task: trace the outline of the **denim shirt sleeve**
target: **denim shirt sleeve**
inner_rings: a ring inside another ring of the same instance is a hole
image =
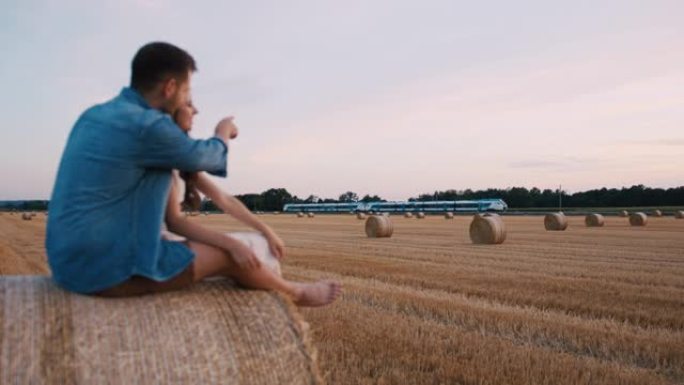
[[[140,133],[141,144],[138,156],[139,166],[153,168],[176,169],[189,172],[206,171],[213,175],[223,177],[227,176],[227,155],[228,149],[225,143],[219,138],[212,138],[205,140],[198,140],[188,137],[167,115],[163,115],[150,124],[142,127]]]

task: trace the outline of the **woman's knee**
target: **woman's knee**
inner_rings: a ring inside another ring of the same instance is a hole
[[[193,278],[195,282],[199,281],[205,278],[216,276],[227,276],[236,269],[236,265],[232,261],[229,254],[225,251],[217,247],[194,241],[187,241],[186,244],[195,253],[195,258],[193,262]]]

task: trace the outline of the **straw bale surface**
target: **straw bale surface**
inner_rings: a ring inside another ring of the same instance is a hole
[[[100,298],[69,293],[58,288],[47,276],[2,276],[0,280],[0,324],[3,328],[0,337],[0,384],[31,384],[317,384],[322,383],[318,370],[314,351],[309,344],[307,333],[308,326],[300,317],[291,302],[275,292],[235,289],[230,280],[220,279],[203,282],[187,290],[129,298]]]

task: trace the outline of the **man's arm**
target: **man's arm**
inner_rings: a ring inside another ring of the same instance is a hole
[[[140,133],[139,164],[144,167],[175,169],[191,172],[206,171],[213,175],[225,177],[227,173],[227,156],[228,148],[226,143],[229,137],[217,129],[217,136],[206,140],[195,140],[187,136],[168,116],[164,116],[149,126],[144,128]]]

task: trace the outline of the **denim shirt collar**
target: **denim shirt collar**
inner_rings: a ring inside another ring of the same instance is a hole
[[[124,87],[121,92],[120,96],[129,101],[147,109],[150,109],[151,107],[138,91],[130,87]]]

